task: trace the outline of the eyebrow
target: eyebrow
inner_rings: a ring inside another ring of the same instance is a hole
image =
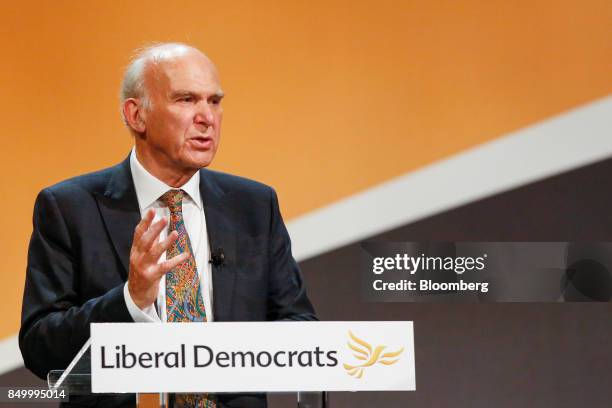
[[[177,91],[173,91],[170,96],[173,99],[177,97],[184,96],[192,96],[199,97],[201,96],[197,93],[192,91],[183,90],[179,90]],[[215,93],[210,96],[215,97],[222,99],[225,95],[224,91],[219,91]]]

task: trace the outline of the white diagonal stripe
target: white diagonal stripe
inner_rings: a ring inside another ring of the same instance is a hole
[[[523,185],[595,162],[612,156],[612,95],[519,130],[381,184],[336,203],[301,216],[287,224],[293,243],[294,254],[298,262],[343,246],[453,208]]]
[[[21,354],[18,344],[18,337],[19,336],[16,335],[0,340],[0,375],[4,374],[15,369],[22,367],[24,363]]]

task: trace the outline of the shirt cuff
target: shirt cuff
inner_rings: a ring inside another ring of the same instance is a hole
[[[140,309],[134,302],[129,292],[128,287],[128,283],[126,282],[123,290],[125,302],[128,310],[134,322],[138,323],[142,323],[155,322],[160,323],[161,321],[153,304],[152,304],[144,309]]]

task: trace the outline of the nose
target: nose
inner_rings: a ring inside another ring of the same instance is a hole
[[[209,104],[205,101],[201,101],[198,105],[197,113],[194,118],[195,123],[202,124],[209,126],[214,123],[214,115]]]

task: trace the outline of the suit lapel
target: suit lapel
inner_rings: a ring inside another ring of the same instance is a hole
[[[207,230],[211,253],[222,249],[225,256],[225,261],[223,265],[212,267],[213,293],[213,307],[215,321],[227,321],[231,317],[234,286],[236,277],[236,233],[235,228],[228,214],[224,203],[227,198],[226,194],[214,179],[214,174],[207,170],[201,170],[200,177],[200,191],[204,205]]]
[[[97,196],[98,203],[100,211],[115,250],[124,268],[122,275],[127,279],[129,268],[129,256],[133,238],[134,230],[141,218],[139,207],[130,169],[129,156],[128,158],[118,165],[113,168],[107,187],[103,194]]]

